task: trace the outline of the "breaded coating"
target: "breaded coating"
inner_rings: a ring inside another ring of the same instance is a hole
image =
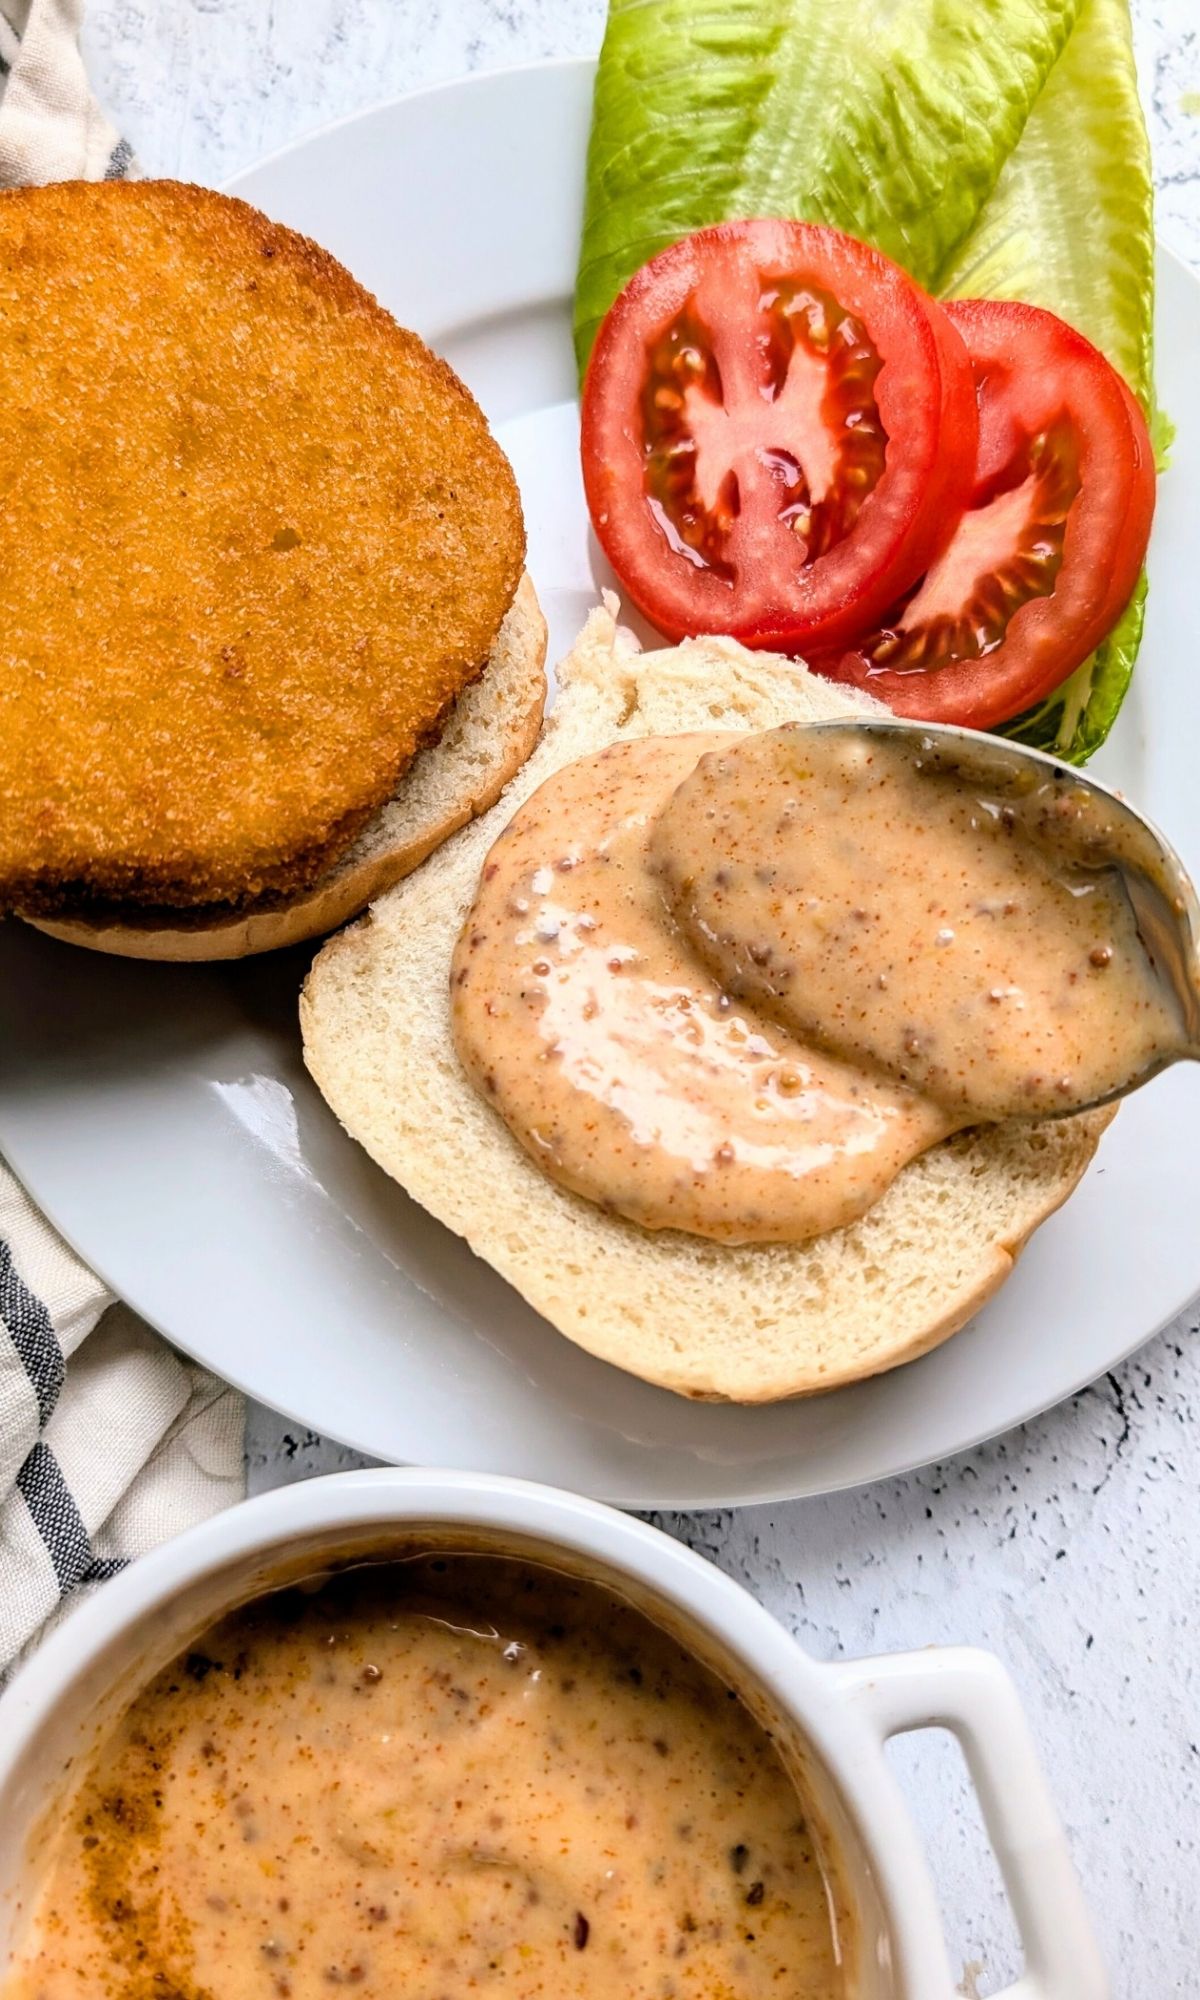
[[[236,200],[174,182],[60,184],[0,194],[0,485],[6,545],[0,584],[0,909],[36,914],[110,903],[172,909],[244,904],[308,887],[348,845],[485,660],[522,573],[525,534],[513,472],[473,399],[447,365],[393,319],[323,250]]]

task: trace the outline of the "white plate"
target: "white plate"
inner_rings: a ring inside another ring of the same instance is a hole
[[[1078,1195],[1037,1235],[1011,1282],[966,1331],[920,1363],[816,1401],[751,1410],[688,1404],[591,1359],[558,1336],[460,1242],[411,1204],[342,1133],[302,1071],[294,1005],[307,950],[227,969],[152,967],[98,959],[9,924],[0,935],[0,1148],[68,1239],[136,1309],[213,1369],[299,1421],[384,1458],[519,1473],[632,1505],[686,1507],[777,1499],[861,1483],[955,1453],[1044,1409],[1114,1365],[1200,1290],[1200,1076],[1194,1068],[1167,1074],[1125,1107]],[[598,587],[579,481],[569,318],[590,107],[591,67],[565,63],[482,78],[408,99],[320,134],[243,176],[235,190],[326,244],[400,316],[438,344],[479,394],[518,470],[530,527],[530,564],[560,649],[571,641]],[[1185,857],[1200,864],[1200,745],[1194,724],[1200,617],[1193,538],[1200,511],[1200,287],[1167,256],[1160,266],[1159,391],[1179,430],[1172,468],[1161,485],[1146,639],[1133,691],[1102,766],[1167,828]]]

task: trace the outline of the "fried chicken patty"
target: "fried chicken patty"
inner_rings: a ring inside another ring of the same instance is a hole
[[[0,193],[0,482],[7,550],[0,581],[0,909],[41,915],[98,904],[161,908],[234,907],[308,887],[345,849],[485,660],[522,572],[525,536],[514,475],[475,401],[447,365],[393,319],[325,251],[238,201],[180,183],[65,184]]]

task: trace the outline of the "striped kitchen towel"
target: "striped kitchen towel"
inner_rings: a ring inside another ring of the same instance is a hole
[[[83,0],[0,0],[0,78],[4,82],[0,105],[0,186],[68,179],[110,179],[136,177],[137,170],[129,143],[119,136],[92,95],[78,44]]]
[[[243,1406],[235,1392],[180,1357],[126,1309],[65,1245],[0,1161],[0,1680],[72,1592],[95,1585],[143,1551],[240,1497],[243,1491]],[[82,0],[0,0],[0,186],[68,178],[120,178],[137,174],[134,158],[91,95],[78,45]]]

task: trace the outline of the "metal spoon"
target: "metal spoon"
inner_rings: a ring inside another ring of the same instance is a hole
[[[1113,869],[1121,878],[1146,955],[1176,1004],[1180,1023],[1179,1043],[1118,1087],[1082,1105],[1074,1101],[1061,1115],[1069,1115],[1123,1098],[1177,1059],[1200,1060],[1200,901],[1191,878],[1173,847],[1151,822],[1119,794],[1084,771],[1018,742],[965,728],[890,717],[865,716],[812,723],[810,728],[889,740],[908,739],[918,768],[957,775],[986,797],[1016,801],[1052,786],[1054,795],[1082,808],[1061,858],[1084,869]]]

